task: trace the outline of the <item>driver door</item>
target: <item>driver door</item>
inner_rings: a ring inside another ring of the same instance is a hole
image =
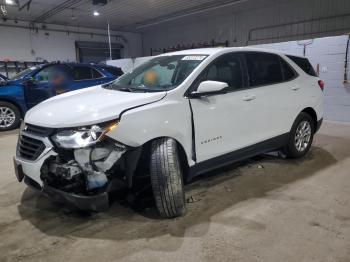
[[[254,91],[246,88],[247,84],[247,76],[244,62],[243,55],[238,53],[232,53],[223,55],[213,62],[203,73],[196,85],[203,81],[210,80],[224,82],[229,85],[229,91],[225,94],[210,95],[205,97],[190,99],[191,106],[193,111],[195,134],[195,141],[197,162],[200,162],[218,157],[250,145],[258,139],[256,134],[258,130],[256,118],[256,114],[259,110],[254,100]]]
[[[52,65],[46,67],[34,74],[32,79],[26,83],[24,90],[26,102],[29,109],[33,107],[43,101],[56,95],[58,87],[63,89],[67,85],[68,79],[65,67],[60,65]]]

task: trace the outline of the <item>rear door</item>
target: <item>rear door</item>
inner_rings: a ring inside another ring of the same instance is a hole
[[[249,79],[249,87],[253,95],[256,97],[255,102],[256,111],[254,112],[256,129],[254,141],[258,142],[274,138],[280,135],[288,133],[297,114],[299,109],[298,104],[298,91],[300,88],[297,81],[293,81],[298,75],[287,62],[282,59],[279,55],[265,52],[246,52],[245,55]]]
[[[49,98],[56,95],[57,93],[56,91],[60,89],[66,89],[69,84],[69,78],[67,74],[67,68],[63,65],[50,65],[45,67],[37,72],[32,76],[32,81],[27,81],[24,87],[24,92],[27,105],[28,108],[32,108],[32,107]]]

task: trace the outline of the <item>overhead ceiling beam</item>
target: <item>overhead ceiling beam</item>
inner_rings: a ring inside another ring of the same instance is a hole
[[[36,23],[41,22],[43,22],[49,18],[60,13],[65,10],[71,8],[83,0],[67,0],[65,1],[51,9],[45,12],[39,16],[35,18],[32,22]]]
[[[26,7],[27,9],[27,11],[29,11],[32,0],[28,0],[27,2],[22,5],[21,5],[19,0],[17,0],[15,1],[18,7],[18,10],[21,11]]]
[[[206,12],[225,7],[240,4],[248,1],[250,0],[217,0],[211,2],[183,10],[159,17],[134,24],[136,27],[136,29],[141,29],[157,25],[162,23],[171,21],[175,20],[192,15],[194,15],[200,13]]]

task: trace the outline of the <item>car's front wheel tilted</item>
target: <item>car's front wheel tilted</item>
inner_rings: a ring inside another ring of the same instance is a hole
[[[186,210],[186,206],[184,188],[182,173],[179,156],[178,155],[178,150],[176,141],[170,138],[161,138],[153,141],[151,148],[151,159],[150,164],[151,182],[154,196],[157,208],[161,216],[165,218],[171,218],[183,215]]]

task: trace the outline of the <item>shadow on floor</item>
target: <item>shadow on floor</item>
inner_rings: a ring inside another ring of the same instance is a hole
[[[318,147],[313,147],[309,154],[305,158],[298,160],[285,160],[270,156],[261,156],[223,168],[207,174],[186,186],[186,196],[189,201],[187,214],[183,217],[170,220],[159,219],[152,201],[143,206],[131,206],[122,201],[114,203],[108,212],[89,215],[84,215],[67,209],[61,205],[54,204],[39,193],[26,188],[18,209],[23,220],[27,220],[42,232],[51,236],[119,240],[152,239],[167,235],[171,235],[183,239],[186,232],[186,237],[202,237],[207,231],[210,223],[215,216],[215,223],[226,224],[249,230],[264,230],[265,226],[257,222],[238,217],[216,217],[221,212],[228,209],[234,209],[235,205],[251,199],[262,198],[281,198],[280,194],[276,194],[276,190],[294,182],[314,175],[319,171],[334,164],[338,161],[325,149]],[[152,248],[159,250],[166,250],[170,247],[164,246],[159,239]],[[294,197],[282,196],[283,201],[303,201]]]

